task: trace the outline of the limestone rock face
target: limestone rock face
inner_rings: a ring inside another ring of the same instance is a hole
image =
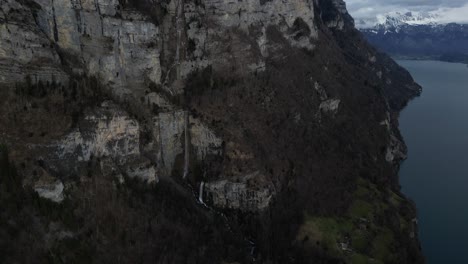
[[[336,12],[333,12],[333,14],[329,14],[330,16],[326,19],[326,23],[328,27],[342,31],[344,29],[346,22],[354,24],[354,21],[349,14],[346,8],[346,4],[345,1],[341,0],[331,0],[332,3],[336,9]]]
[[[125,171],[128,176],[132,178],[138,178],[148,183],[157,183],[159,180],[158,172],[157,169],[151,161],[142,157],[135,157],[137,158],[127,160],[125,166]]]
[[[26,76],[30,76],[31,81],[54,81],[66,83],[68,78],[64,71],[60,68],[60,59],[56,51],[48,39],[34,22],[33,13],[30,8],[15,0],[9,0],[0,2],[1,11],[0,16],[0,84],[13,85],[24,81]]]
[[[267,27],[270,25],[279,26],[284,34],[286,34],[290,37],[291,44],[300,47],[312,48],[310,41],[318,37],[317,29],[314,20],[314,6],[313,1],[309,0],[287,1],[281,1],[277,0],[269,1],[241,1],[231,0],[227,1],[209,0],[205,0],[204,5],[215,12],[206,15],[213,18],[218,23],[224,27],[229,28],[239,28],[247,33],[250,26],[260,26]],[[291,31],[294,27],[298,27],[301,22],[308,27],[308,32],[303,37],[299,37],[292,35],[296,32]]]
[[[177,156],[183,154],[185,148],[184,143],[185,128],[184,111],[180,110],[171,112],[161,113],[154,120],[154,137],[156,140],[155,146],[159,151],[158,158],[166,174],[170,175],[174,168],[174,163]],[[212,131],[197,119],[189,116],[189,122],[188,126],[191,152],[194,152],[196,160],[201,161],[208,155],[221,155],[221,149],[222,140]]]
[[[216,73],[228,73],[233,78],[242,79],[253,74],[262,74],[278,66],[271,67],[272,61],[279,65],[289,57],[285,51],[296,50],[314,52],[320,41],[319,19],[331,30],[344,32],[346,23],[352,22],[343,0],[323,1],[301,0],[294,1],[276,0],[262,1],[213,0],[191,1],[172,0],[164,1],[144,1],[102,0],[32,0],[28,2],[10,0],[2,2],[0,46],[0,82],[12,85],[17,82],[58,82],[65,86],[69,79],[78,76],[94,76],[117,99],[139,105],[149,121],[144,127],[115,104],[107,102],[100,107],[84,111],[84,116],[66,136],[54,144],[58,159],[66,160],[65,166],[77,167],[72,162],[86,162],[95,157],[110,158],[130,176],[142,178],[150,182],[157,181],[157,173],[170,177],[187,149],[191,162],[203,164],[204,160],[215,157],[220,162],[219,169],[212,177],[227,186],[237,186],[238,193],[246,193],[245,171],[256,171],[260,169],[253,152],[240,147],[244,143],[225,140],[215,129],[202,118],[197,118],[189,112],[189,123],[185,124],[183,107],[177,99],[187,93],[186,88],[194,74],[210,69]],[[312,86],[316,92],[311,99],[314,111],[322,114],[336,116],[345,100],[314,79]],[[241,204],[248,204],[248,211],[257,205],[264,207],[265,202],[235,202],[231,196],[226,200],[242,209]],[[308,115],[295,109],[293,121],[297,125],[302,124]],[[385,159],[392,160],[400,148],[390,147]],[[151,134],[152,140],[143,142],[140,137],[142,133]],[[257,196],[271,197],[271,192],[264,192],[261,186]],[[211,79],[205,86],[220,86]],[[271,102],[276,91],[264,97]],[[189,145],[185,143],[185,130],[189,134]],[[366,56],[375,56],[374,51],[367,51]],[[223,149],[225,141],[230,143],[227,150]],[[56,167],[62,166],[61,162],[54,161]],[[229,175],[241,177],[235,181]],[[374,72],[380,70],[374,65]],[[238,181],[240,185],[231,185]]]
[[[77,161],[80,162],[87,162],[94,158],[109,158],[114,167],[121,167],[129,177],[137,177],[149,183],[157,182],[158,178],[156,164],[152,164],[147,158],[141,156],[140,147],[140,127],[138,122],[113,103],[106,101],[98,108],[86,111],[83,120],[80,121],[78,127],[71,132],[62,140],[55,144],[57,157],[53,159],[62,162],[67,160],[67,164],[72,164]],[[59,168],[64,164],[58,164]]]
[[[64,141],[59,143],[59,156],[64,158],[74,154],[79,161],[88,161],[92,156],[97,157],[108,156],[117,159],[128,156],[140,154],[140,134],[139,125],[137,121],[131,118],[123,111],[117,108],[115,105],[106,102],[98,109],[92,110],[87,112],[84,118],[80,123],[78,128],[65,137]]]
[[[392,133],[390,137],[389,145],[388,146],[386,152],[386,160],[390,163],[398,163],[403,160],[407,158],[406,151],[407,151],[406,147],[403,142]]]
[[[263,71],[265,67],[265,60],[268,55],[269,44],[266,30],[270,27],[276,27],[292,46],[312,50],[318,37],[317,27],[314,21],[314,5],[312,0],[284,1],[280,0],[264,1],[244,1],[230,0],[226,1],[210,0],[205,0],[198,2],[189,2],[184,6],[185,16],[188,26],[186,34],[189,41],[194,44],[193,51],[181,65],[183,77],[192,72],[210,65],[218,69],[233,70],[225,68],[230,64],[237,66],[236,72],[248,72]]]
[[[157,263],[205,263],[208,258],[214,263],[232,262],[253,263],[257,259],[267,263],[298,259],[291,254],[306,250],[292,239],[305,214],[336,217],[347,211],[354,199],[353,188],[361,177],[374,184],[383,186],[385,192],[398,190],[395,170],[406,151],[397,130],[396,114],[411,97],[421,91],[409,75],[390,59],[368,46],[356,30],[342,0],[5,0],[0,3],[0,122],[0,142],[6,142],[28,183],[42,197],[59,202],[65,197],[77,199],[81,212],[92,225],[76,234],[93,234],[92,246],[107,252],[122,253],[123,263],[145,262],[147,257]],[[166,251],[159,237],[166,237],[167,231],[174,232],[184,240],[186,234],[198,234],[180,243],[181,251],[153,258],[153,254]],[[245,238],[251,237],[265,243],[237,258],[237,248],[245,248]],[[385,212],[392,216],[383,225],[395,231],[394,238],[402,237],[397,226],[400,212]],[[122,216],[122,222],[116,221],[117,232],[105,233],[107,226],[98,225]],[[38,167],[52,175],[49,180],[38,181],[34,171]],[[148,191],[137,198],[128,197],[141,187]],[[129,178],[135,178],[151,185],[133,185]],[[122,248],[129,249],[138,244],[140,252],[118,251]],[[109,263],[117,254],[108,258],[96,258],[96,262]],[[199,232],[203,225],[212,227],[214,233]],[[218,241],[224,241],[224,235],[228,236],[222,246],[229,249],[220,253]],[[154,232],[149,242],[138,235]],[[57,120],[56,124],[46,125],[40,120]],[[404,248],[406,242],[397,241],[393,246]],[[137,219],[141,215],[151,215],[152,219]],[[195,244],[204,250],[192,251]],[[119,239],[129,240],[120,247]],[[251,223],[261,224],[258,231]],[[226,217],[217,217],[226,211]]]
[[[190,143],[195,152],[197,160],[203,160],[209,155],[222,155],[222,139],[216,135],[213,131],[204,124],[197,119],[191,118],[190,121]]]
[[[184,118],[184,111],[177,111],[173,112],[161,113],[158,117],[154,119],[154,137],[156,140],[156,147],[159,151],[158,156],[158,160],[160,160],[166,174],[170,175],[172,171],[176,156],[183,153]]]
[[[348,12],[346,8],[346,3],[342,0],[332,0],[333,3],[337,9],[341,14],[348,14]]]
[[[57,44],[59,48],[79,58],[80,63],[73,65],[73,71],[98,76],[104,83],[114,88],[116,93],[129,93],[129,89],[143,88],[144,84],[149,82],[160,83],[161,79],[160,52],[158,46],[160,35],[159,28],[149,21],[148,17],[127,9],[122,10],[121,5],[117,0],[107,1],[101,0],[97,1],[91,0],[78,1],[70,0],[53,1],[49,0],[36,0],[40,7],[37,13],[37,24],[52,42]]]
[[[327,113],[336,114],[339,109],[340,103],[341,101],[338,99],[330,99],[325,101],[320,104],[320,110],[325,113]]]
[[[49,176],[50,177],[42,177],[36,183],[34,187],[35,192],[41,197],[52,201],[58,203],[62,202],[64,200],[64,196],[63,192],[64,190],[64,186],[62,182]]]
[[[256,172],[246,175],[234,182],[235,179],[214,181],[205,183],[205,191],[204,198],[209,201],[216,207],[226,209],[239,209],[243,211],[249,211],[254,212],[268,208],[274,195],[273,187],[262,179],[262,176],[257,172]]]

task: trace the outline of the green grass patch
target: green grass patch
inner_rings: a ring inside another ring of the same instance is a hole
[[[386,263],[390,262],[393,258],[391,249],[393,245],[394,241],[394,237],[392,231],[386,228],[385,228],[375,237],[372,244],[373,244],[372,257],[373,255],[375,259],[381,260]]]
[[[367,252],[370,246],[370,240],[369,238],[370,236],[367,231],[357,230],[356,229],[351,236],[351,246],[355,251],[363,253],[363,252]]]
[[[398,207],[399,207],[402,202],[404,202],[404,199],[400,196],[394,192],[391,191],[390,194],[390,202],[393,206]]]
[[[372,204],[363,200],[357,200],[355,201],[354,201],[349,210],[349,213],[351,217],[364,218],[372,218],[372,214],[374,209]]]
[[[302,240],[307,237],[310,242],[310,245],[314,246],[317,245],[322,249],[335,256],[342,256],[343,252],[339,247],[338,243],[343,240],[346,235],[352,232],[355,227],[351,221],[347,219],[335,218],[319,217],[315,217],[307,216],[305,222],[301,228],[298,235],[298,239]],[[317,240],[319,243],[317,244]]]
[[[362,178],[358,178],[356,189],[353,195],[353,200],[346,214],[340,217],[318,217],[306,215],[304,223],[300,229],[297,238],[298,241],[304,241],[304,245],[320,249],[327,254],[334,257],[340,258],[346,263],[353,263],[359,264],[363,263],[376,264],[391,263],[397,258],[392,253],[395,249],[395,235],[391,229],[381,222],[390,212],[398,212],[401,205],[405,202],[404,198],[388,189],[379,190],[376,185]],[[408,227],[408,223],[400,214],[399,216],[401,230]],[[350,241],[349,250],[343,250],[338,243]]]
[[[409,228],[409,226],[408,221],[407,221],[400,215],[399,214],[399,218],[400,226],[401,230],[404,230]]]
[[[371,196],[371,191],[369,187],[368,186],[368,182],[366,181],[362,178],[358,178],[357,187],[355,192],[354,195],[357,198],[366,198],[370,196]]]
[[[353,253],[350,258],[350,262],[353,264],[367,264],[369,263],[369,259],[368,256],[363,255],[358,253]]]

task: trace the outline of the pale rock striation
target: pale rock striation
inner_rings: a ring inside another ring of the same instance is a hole
[[[328,99],[320,104],[320,110],[324,113],[331,114],[335,114],[338,112],[341,101],[342,100],[336,99]]]
[[[191,124],[190,129],[191,146],[194,148],[194,151],[198,160],[203,160],[209,155],[222,155],[222,150],[221,148],[223,140],[220,138],[211,130],[204,124],[197,119],[192,118],[190,121]]]
[[[271,25],[279,26],[284,34],[291,36],[290,40],[292,44],[300,47],[313,48],[309,40],[318,38],[317,29],[314,22],[314,10],[313,1],[308,0],[286,1],[279,0],[267,1],[243,1],[231,0],[227,1],[211,0],[205,0],[205,6],[214,11],[211,17],[214,17],[216,21],[224,27],[236,27],[246,32],[248,32],[250,26],[255,25],[262,25],[266,26]],[[290,33],[296,33],[289,31],[298,23],[303,23],[308,26],[309,31],[304,37],[296,38]]]
[[[247,175],[245,175],[236,179],[226,179],[204,183],[205,194],[206,200],[210,201],[215,207],[225,209],[235,209],[245,211],[255,211],[267,209],[275,194],[273,186],[269,183],[258,172],[254,172]]]
[[[127,161],[125,167],[125,171],[128,176],[132,178],[136,177],[144,181],[149,184],[153,183],[157,183],[159,180],[158,173],[156,168],[149,159],[139,156]]]
[[[115,94],[130,93],[129,88],[143,88],[148,82],[161,83],[160,50],[156,47],[160,36],[159,30],[146,16],[131,10],[121,9],[119,1],[89,0],[77,1],[35,0],[41,7],[37,14],[37,23],[47,36],[63,50],[79,58],[81,66],[75,63],[73,71],[92,75],[97,74],[104,83],[114,88]]]
[[[184,113],[182,110],[172,112],[160,113],[153,121],[155,144],[158,151],[158,158],[166,175],[170,175],[172,171],[176,156],[183,153],[183,146],[184,120]]]
[[[31,10],[15,0],[7,0],[0,3],[1,12],[0,17],[0,84],[13,85],[22,81],[29,75],[32,82],[36,82],[40,80],[44,82],[51,81],[66,84],[68,80],[68,76],[63,71],[60,67],[60,58],[50,42],[40,29],[34,23],[34,18]]]
[[[406,159],[407,157],[406,151],[406,147],[403,142],[392,133],[391,132],[390,138],[385,157],[387,162],[392,163],[398,163],[402,160]]]
[[[176,111],[161,113],[153,120],[154,124],[154,131],[155,144],[159,151],[158,158],[166,175],[170,175],[174,168],[174,163],[177,156],[184,153],[184,134],[185,130],[184,111],[180,110]],[[195,154],[196,160],[201,161],[208,155],[222,155],[221,149],[222,139],[216,136],[215,133],[208,128],[199,120],[190,116],[189,119],[189,139],[191,151]]]
[[[108,102],[104,102],[101,108],[88,111],[84,118],[80,123],[78,128],[67,136],[63,141],[59,143],[60,148],[59,153],[60,157],[65,157],[69,155],[77,155],[78,161],[88,161],[92,156],[96,157],[109,156],[116,159],[127,156],[140,154],[139,145],[139,125],[137,121],[131,118],[123,111],[119,109],[114,105]]]
[[[57,154],[60,160],[75,160],[85,162],[95,157],[107,157],[111,159],[115,166],[121,167],[129,177],[137,177],[149,183],[158,182],[157,169],[148,159],[141,155],[140,148],[140,128],[137,121],[129,117],[126,112],[118,108],[115,104],[105,101],[100,108],[87,111],[83,120],[79,123],[79,127],[67,135],[64,140],[56,144],[58,149]]]
[[[63,195],[64,188],[64,184],[58,179],[56,179],[47,174],[44,174],[34,185],[34,189],[37,194],[41,197],[52,201],[58,203],[62,202],[64,199],[64,193]]]
[[[328,99],[328,96],[324,87],[321,86],[318,82],[314,82],[314,88],[317,92],[319,96],[321,101],[324,101]]]
[[[190,72],[204,68],[210,65],[221,70],[234,61],[238,72],[260,72],[265,70],[265,59],[268,55],[268,40],[266,31],[269,26],[276,26],[293,46],[312,50],[318,37],[318,32],[314,20],[314,5],[312,0],[285,1],[281,0],[265,1],[244,1],[230,0],[226,1],[212,0],[205,0],[198,4],[192,2],[186,3],[184,8],[185,18],[188,22],[187,39],[195,44],[191,57],[181,63],[182,77],[188,76]],[[246,36],[250,34],[257,34],[256,43],[248,42]],[[224,45],[229,40],[230,45]]]

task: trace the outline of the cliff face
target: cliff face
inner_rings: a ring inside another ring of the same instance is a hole
[[[416,263],[422,261],[417,239],[414,209],[399,192],[397,175],[399,164],[405,156],[406,148],[397,129],[397,116],[408,100],[420,93],[420,88],[406,71],[368,45],[355,28],[342,0],[254,0],[8,0],[1,3],[0,24],[0,130],[2,143],[9,148],[3,166],[6,177],[16,177],[21,187],[3,179],[0,186],[8,193],[18,187],[21,206],[2,213],[0,219],[17,243],[2,247],[9,260],[35,261],[148,262],[174,263],[197,262],[216,263],[225,262],[298,263],[376,261],[387,263]],[[18,253],[28,242],[18,224],[21,218],[37,243],[29,257]],[[12,196],[4,195],[2,202],[11,202]]]

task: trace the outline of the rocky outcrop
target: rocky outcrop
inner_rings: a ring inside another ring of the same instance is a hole
[[[203,1],[186,1],[182,7],[184,16],[182,19],[186,22],[187,28],[183,35],[182,45],[190,47],[189,51],[182,51],[184,59],[178,67],[182,78],[186,78],[192,73],[210,66],[221,71],[234,71],[227,65],[231,64],[235,65],[234,73],[265,71],[265,59],[268,55],[267,46],[267,30],[269,26],[277,27],[292,46],[313,50],[314,42],[318,36],[317,28],[314,22],[314,4],[311,0],[289,1],[221,1],[205,0]],[[178,5],[176,0],[171,0],[166,7],[168,13],[172,16],[176,17]],[[172,24],[164,23],[162,30],[166,34],[165,41],[174,41],[170,31]],[[168,77],[176,64],[170,63],[166,69],[166,76],[162,82],[169,84]],[[167,60],[173,61],[176,51],[169,48]],[[170,91],[177,93],[183,92],[174,84]],[[248,35],[253,35],[253,40],[249,39]]]
[[[140,127],[138,122],[113,103],[107,101],[102,103],[100,107],[86,111],[83,119],[79,122],[78,127],[71,132],[62,140],[55,145],[56,151],[56,156],[52,160],[60,170],[65,170],[67,165],[68,167],[77,162],[87,162],[95,158],[109,158],[113,165],[119,167],[130,177],[137,177],[149,183],[156,182],[158,178],[156,167],[146,158],[141,156],[140,145]]]
[[[393,134],[391,134],[390,139],[389,146],[387,147],[386,154],[386,160],[391,163],[398,164],[403,160],[407,159],[406,151],[407,153],[407,149],[403,142]]]
[[[129,89],[143,88],[144,84],[149,82],[160,83],[161,79],[161,70],[159,56],[160,51],[157,47],[160,39],[159,30],[146,16],[128,9],[123,9],[119,1],[96,1],[92,0],[80,1],[67,1],[37,0],[41,8],[37,12],[37,23],[43,32],[62,50],[78,57],[81,63],[73,65],[73,71],[83,72],[92,75],[96,75],[106,84],[114,88],[116,93],[129,93]]]
[[[160,52],[160,36],[158,27],[149,21],[148,17],[130,9],[122,9],[119,1],[53,1],[49,0],[23,1],[10,0],[2,3],[1,47],[0,52],[3,58],[0,67],[2,72],[0,81],[11,84],[23,80],[29,75],[35,81],[66,83],[69,74],[85,74],[98,76],[102,82],[114,88],[115,94],[129,94],[131,89],[143,89],[149,82],[160,83],[161,79]],[[70,66],[66,74],[60,65],[65,62]]]
[[[327,113],[336,114],[339,109],[340,101],[339,99],[330,99],[321,103],[319,108],[322,112]]]
[[[325,8],[321,14],[322,18],[328,27],[337,30],[342,31],[346,26],[353,25],[354,21],[347,11],[345,1],[341,0],[333,0],[329,1],[321,1],[322,6],[325,5],[333,5],[335,8]]]
[[[52,201],[58,203],[62,202],[64,199],[64,186],[62,182],[58,179],[54,179],[54,178],[47,174],[43,176],[35,183],[34,188],[35,192],[41,197]]]
[[[125,165],[125,172],[129,177],[134,178],[138,178],[143,181],[147,183],[156,183],[159,181],[159,177],[158,172],[154,164],[152,164],[150,160],[143,157],[136,157],[138,158],[131,159],[126,161],[124,167]]]
[[[128,114],[121,110],[115,105],[109,102],[104,102],[100,108],[87,111],[83,120],[79,123],[78,128],[71,132],[62,142],[58,143],[59,149],[59,158],[65,158],[72,156],[79,161],[88,161],[92,157],[99,157],[108,156],[117,159],[128,156],[140,154],[140,130],[138,122],[128,116]]]
[[[318,37],[317,29],[314,20],[314,7],[313,2],[309,0],[287,1],[244,1],[240,2],[232,0],[228,1],[217,1],[209,0],[204,3],[208,10],[214,10],[213,14],[207,13],[207,16],[214,19],[221,27],[230,28],[238,28],[248,34],[249,27],[258,26],[267,27],[271,25],[278,26],[293,45],[300,47],[309,48],[313,47],[311,41]],[[300,32],[303,26],[306,32]],[[297,31],[290,30],[295,28]],[[302,35],[298,34],[305,33]]]
[[[265,177],[262,177],[258,172],[254,172],[237,179],[222,180],[204,183],[205,188],[204,201],[208,201],[216,207],[224,209],[234,209],[253,212],[266,209],[270,204],[274,195],[274,190],[272,185],[266,181]]]
[[[31,81],[37,82],[41,79],[43,82],[52,81],[67,83],[68,77],[60,66],[60,57],[49,40],[37,26],[34,22],[33,9],[15,0],[9,0],[0,2],[1,11],[0,16],[0,84],[7,85],[24,82],[28,75]],[[33,4],[34,8],[38,7]]]

